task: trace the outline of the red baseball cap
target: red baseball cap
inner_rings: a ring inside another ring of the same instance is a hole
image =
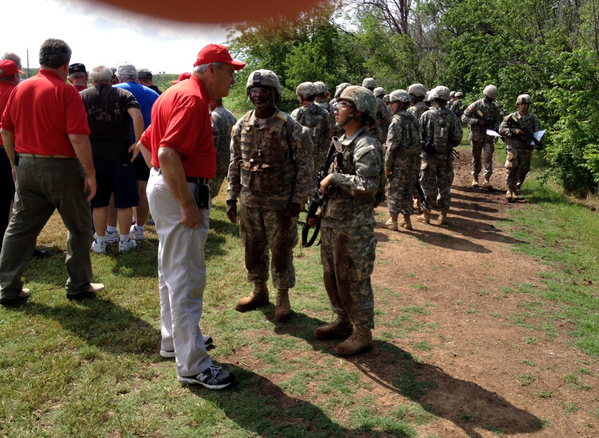
[[[4,60],[0,60],[0,77],[5,77],[13,75],[18,72],[19,73],[23,74],[23,72],[18,69],[18,67],[15,62],[9,59],[2,59]]]
[[[191,78],[191,73],[189,72],[185,72],[180,74],[177,80],[175,80],[171,81],[172,84],[176,84],[180,82]]]
[[[235,70],[240,70],[246,66],[245,62],[234,61],[231,56],[228,50],[225,46],[217,44],[209,44],[200,50],[200,52],[198,53],[196,62],[194,63],[194,67],[200,65],[217,62],[222,62],[227,63],[233,65]]]

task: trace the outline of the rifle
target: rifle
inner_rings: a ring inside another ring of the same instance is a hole
[[[508,118],[508,127],[513,128],[519,129],[524,133],[519,136],[521,140],[527,145],[531,144],[531,142],[535,144],[535,149],[542,150],[543,146],[541,142],[535,138],[533,132],[527,127],[522,126],[513,116]]]
[[[485,128],[492,131],[497,133],[502,139],[503,137],[499,132],[498,128],[498,124],[494,119],[490,118],[485,118],[482,113],[480,109],[472,113],[473,116],[478,119],[486,122]]]
[[[318,235],[320,228],[321,217],[317,215],[318,208],[322,205],[327,196],[322,194],[320,184],[325,177],[327,176],[329,168],[333,161],[341,152],[341,146],[338,141],[338,137],[333,137],[327,155],[325,162],[317,175],[317,186],[309,206],[305,222],[302,229],[302,237],[300,245],[305,248],[312,246]],[[318,220],[311,237],[308,237],[311,226],[309,224],[309,220],[317,217]],[[327,189],[329,193],[334,193],[338,186],[330,185]]]

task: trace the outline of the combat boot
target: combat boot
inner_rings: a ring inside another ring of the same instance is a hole
[[[422,223],[429,224],[430,224],[430,213],[428,210],[424,210],[421,216],[418,216],[417,220]]]
[[[511,188],[509,186],[506,193],[506,199],[509,203],[510,202],[512,201],[513,193]]]
[[[447,217],[448,209],[446,208],[441,208],[440,210],[440,214],[438,218],[438,225],[446,225],[448,224]]]
[[[492,186],[489,180],[489,177],[484,177],[484,181],[481,186],[481,188],[488,189],[492,189]]]
[[[397,231],[398,229],[398,215],[393,215],[395,216],[391,216],[385,225],[386,225],[389,230],[393,231]]]
[[[371,329],[354,327],[354,331],[351,337],[338,345],[335,349],[336,354],[340,356],[351,356],[372,349],[372,334]]]
[[[253,310],[262,305],[269,303],[269,294],[268,289],[265,282],[256,282],[254,288],[253,292],[248,296],[238,300],[235,306],[235,310],[242,312]]]
[[[518,195],[517,194],[517,189],[516,187],[512,187],[511,191],[512,193],[512,201],[515,201],[519,199]]]
[[[352,335],[353,331],[353,327],[347,315],[343,314],[338,314],[336,320],[331,323],[316,328],[313,334],[315,338],[323,340],[329,339],[340,338],[347,338]]]
[[[274,320],[278,322],[284,322],[290,319],[292,313],[291,311],[289,299],[289,289],[278,289],[277,301],[274,316]]]
[[[471,188],[472,187],[474,188],[479,186],[478,175],[473,175],[473,179],[471,184]]]
[[[403,214],[403,219],[401,224],[404,228],[408,230],[412,230],[413,229],[410,216],[409,214]]]

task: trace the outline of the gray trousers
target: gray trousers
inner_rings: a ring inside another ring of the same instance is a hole
[[[12,299],[20,293],[23,287],[22,274],[34,251],[37,238],[54,211],[58,211],[68,231],[67,252],[65,262],[68,278],[65,289],[76,292],[88,290],[92,276],[92,270],[90,257],[91,233],[91,217],[89,204],[87,200],[88,194],[83,192],[84,182],[84,173],[78,159],[48,158],[21,158],[16,170],[17,178],[13,214],[5,234],[0,257],[0,284],[2,297]]]

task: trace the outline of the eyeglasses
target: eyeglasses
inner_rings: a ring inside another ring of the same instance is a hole
[[[271,91],[271,89],[267,87],[251,87],[249,91],[250,95],[264,95],[262,96],[270,95]]]

